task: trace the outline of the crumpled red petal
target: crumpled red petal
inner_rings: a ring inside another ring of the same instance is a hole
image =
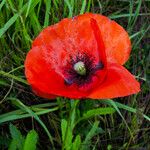
[[[105,49],[106,49],[103,41],[102,35],[97,22],[95,19],[91,18],[90,23],[91,21],[91,26],[94,33],[98,48],[99,53],[99,57],[102,62],[103,62],[104,66],[108,67],[107,66],[107,61]]]
[[[84,90],[84,88],[80,88],[76,85],[72,84],[74,85],[69,86],[65,84],[64,79],[58,72],[56,72],[52,65],[53,64],[48,62],[50,61],[47,61],[47,55],[45,55],[45,52],[48,50],[47,47],[41,46],[37,46],[33,48],[32,48],[27,55],[25,63],[25,71],[26,77],[31,86],[37,95],[42,97],[44,95],[45,98],[51,98],[51,95],[64,96],[64,97],[75,98],[82,98],[86,96],[90,91],[88,90]],[[98,84],[98,81],[96,82],[92,82],[91,85],[92,83],[94,88],[96,86],[93,84]],[[94,76],[93,80],[98,80],[98,78]],[[87,85],[90,86],[90,85],[91,84]],[[90,90],[92,90],[91,87]],[[84,87],[87,88],[89,87]]]
[[[54,99],[58,96],[50,94],[49,94],[44,91],[41,91],[41,89],[36,88],[33,86],[32,85],[32,89],[35,94],[40,97],[44,98],[48,99],[46,98],[50,99]]]
[[[108,62],[121,64],[122,66],[128,59],[130,54],[131,48],[131,44],[128,33],[124,30],[124,28],[114,21],[110,20],[109,18],[102,15],[97,14],[87,13],[88,14],[80,15],[78,16],[78,20],[89,20],[89,18],[92,18],[96,20],[98,24],[101,31],[102,37],[104,42],[106,55],[107,59]]]
[[[140,85],[135,79],[133,75],[127,70],[124,67],[117,64],[109,64],[108,66],[108,70],[106,78],[104,82],[97,88],[86,97],[88,97],[94,99],[105,99],[119,97],[127,96],[133,94],[138,93],[140,90]]]
[[[94,42],[92,34],[92,31],[90,27],[90,22],[91,18],[95,19],[97,22],[99,26],[99,28],[101,32],[105,47],[107,61],[113,63],[117,63],[122,65],[128,60],[131,49],[131,43],[127,32],[117,23],[102,15],[89,13],[85,13],[87,14],[77,16],[72,19],[64,19],[57,24],[52,26],[48,27],[42,31],[38,37],[34,40],[33,45],[34,46],[36,46],[46,44],[57,41],[58,38],[60,38],[64,44],[65,45],[70,48],[72,44],[76,44],[82,48],[82,45],[84,45],[91,48],[91,50],[95,48],[94,46]],[[83,38],[86,40],[82,41],[81,42],[80,38],[83,39]],[[73,37],[74,41],[72,39]],[[70,45],[67,44],[70,43]]]

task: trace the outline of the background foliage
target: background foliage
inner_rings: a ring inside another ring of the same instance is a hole
[[[150,86],[150,27],[150,0],[64,0],[0,0],[0,149],[19,150],[50,149],[57,149],[76,150],[80,149],[107,150],[141,149],[146,150],[150,149],[150,116]],[[132,51],[131,56],[126,66],[136,77],[141,84],[142,91],[139,94],[113,100],[71,100],[59,97],[55,100],[51,101],[35,96],[32,92],[26,81],[24,74],[24,63],[25,57],[30,48],[32,41],[39,33],[42,29],[61,20],[62,18],[74,16],[86,12],[100,13],[109,17],[115,20],[127,30],[130,36],[132,43]]]

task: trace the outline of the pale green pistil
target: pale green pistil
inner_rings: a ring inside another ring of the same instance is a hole
[[[74,70],[80,75],[86,75],[86,69],[85,64],[81,61],[80,61],[74,64]]]

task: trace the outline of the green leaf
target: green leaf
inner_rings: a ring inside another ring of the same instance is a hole
[[[108,107],[104,108],[98,108],[90,110],[83,114],[83,117],[79,118],[81,119],[78,119],[74,126],[75,127],[80,121],[85,120],[89,118],[93,117],[97,115],[104,115],[111,114],[115,112],[115,109],[111,107]]]
[[[107,147],[107,150],[111,150],[112,148],[111,144],[110,146],[109,144]]]
[[[53,147],[54,145],[53,140],[51,135],[47,128],[43,122],[38,116],[38,115],[31,110],[32,109],[23,104],[20,100],[15,98],[11,98],[14,102],[15,100],[16,106],[17,106],[21,109],[28,113],[33,117],[35,117],[33,118],[39,122],[39,123],[43,128],[47,134],[52,144]]]
[[[61,123],[61,127],[62,137],[62,141],[64,141],[67,127],[67,121],[64,119],[62,119]]]
[[[85,118],[89,118],[97,115],[102,115],[111,114],[115,112],[115,109],[111,107],[107,107],[105,108],[98,108],[90,110],[83,114],[84,119]]]
[[[17,141],[13,139],[12,140],[9,146],[8,150],[17,150]]]
[[[70,122],[71,130],[73,130],[75,121],[76,119],[76,108],[78,104],[80,101],[78,100],[72,100],[70,101],[71,103],[71,109],[70,118]]]
[[[9,127],[12,139],[14,140],[11,142],[11,146],[9,147],[14,147],[16,143],[16,147],[20,150],[22,150],[24,139],[20,131],[12,124],[10,124]]]
[[[73,137],[71,127],[69,123],[64,119],[62,119],[61,123],[62,137],[63,145],[64,149],[69,150],[71,148],[72,144],[72,139]]]
[[[72,146],[72,150],[80,150],[81,143],[81,139],[80,135],[77,135],[74,141]]]
[[[65,147],[66,150],[70,150],[72,146],[72,141],[73,137],[72,132],[70,125],[67,126],[67,131],[66,132],[64,141]]]
[[[23,150],[36,150],[36,146],[38,139],[38,135],[36,131],[35,130],[31,130],[27,135],[25,141]]]

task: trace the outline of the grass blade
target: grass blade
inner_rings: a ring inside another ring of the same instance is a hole
[[[0,4],[0,12],[1,10],[1,9],[4,5],[6,1],[7,0],[3,0]]]
[[[33,112],[30,108],[26,106],[19,100],[15,98],[13,98],[13,101],[17,102],[16,103],[20,108],[21,109],[30,114],[34,119],[38,121],[43,128],[47,134],[50,140],[53,147],[54,147],[54,145],[52,137],[50,133],[45,125],[42,121],[38,116],[37,114]]]
[[[2,36],[14,22],[18,19],[19,15],[18,13],[16,14],[12,17],[11,17],[7,23],[0,29],[0,39]]]
[[[90,141],[95,134],[98,128],[99,122],[100,121],[95,121],[91,129],[88,133],[85,139],[82,144],[82,146],[83,144],[82,149],[87,149],[88,146],[86,145],[90,145]]]
[[[7,73],[3,71],[0,71],[0,75],[2,75],[6,77],[11,78],[15,80],[25,84],[28,85],[27,81],[14,75]]]
[[[83,0],[82,5],[80,12],[80,14],[83,14],[85,11],[86,4],[86,0]]]
[[[31,9],[32,0],[29,0],[28,3],[28,5],[26,13],[26,19],[29,13],[30,7]]]
[[[125,119],[121,113],[115,102],[111,100],[109,100],[106,102],[115,108],[115,109],[118,113],[124,122],[129,131],[132,138],[133,140],[134,138],[134,137],[131,131],[131,130],[128,125]]]
[[[49,24],[49,16],[51,5],[51,0],[48,0],[44,3],[46,3],[46,9],[44,23],[44,27],[47,27]]]
[[[73,15],[73,12],[72,7],[69,1],[67,0],[65,0],[65,2],[67,5],[69,10],[69,14],[68,16],[70,19]]]

